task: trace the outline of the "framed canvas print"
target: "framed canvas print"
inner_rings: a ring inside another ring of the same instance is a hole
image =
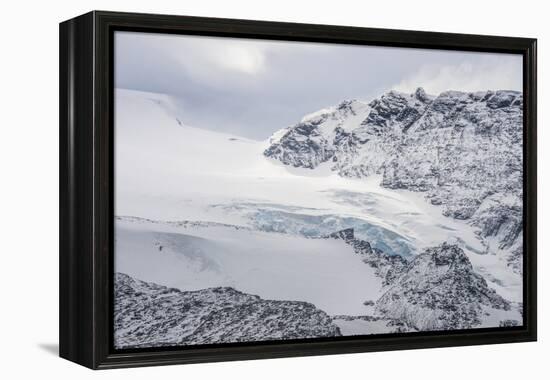
[[[95,11],[62,23],[60,27],[60,317],[60,356],[92,368],[104,368],[529,341],[536,340],[536,44],[534,39],[421,32]]]

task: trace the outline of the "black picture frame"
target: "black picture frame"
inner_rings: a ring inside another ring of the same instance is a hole
[[[90,368],[96,369],[315,355],[535,341],[537,328],[537,262],[536,115],[536,39],[394,30],[227,19],[94,11],[60,23],[60,308],[60,356]],[[313,339],[294,341],[212,345],[206,346],[116,351],[113,347],[113,232],[114,228],[113,183],[113,33],[118,30],[297,41],[488,52],[517,53],[523,55],[524,134],[524,325],[517,327]]]

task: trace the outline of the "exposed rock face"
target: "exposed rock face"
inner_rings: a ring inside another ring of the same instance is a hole
[[[288,165],[312,169],[338,156],[338,150],[347,149],[350,133],[344,127],[351,123],[355,125],[361,123],[369,106],[365,103],[353,100],[343,102],[336,107],[320,111],[303,118],[301,122],[290,128],[275,133],[274,137],[270,140],[271,144],[264,153],[268,157],[275,158]]]
[[[277,134],[263,154],[287,165],[313,169],[324,163],[342,176],[362,178],[374,174],[381,174],[381,185],[390,188],[424,192],[428,201],[435,205],[441,205],[443,214],[450,217],[468,221],[479,228],[479,233],[489,251],[496,253],[503,251],[512,268],[520,272],[521,266],[511,253],[522,249],[522,200],[523,160],[522,149],[523,97],[521,93],[512,91],[493,91],[470,93],[447,91],[436,97],[427,95],[421,88],[414,93],[405,94],[392,91],[369,103],[350,101],[306,118],[300,123]]]
[[[327,237],[335,239],[341,239],[353,247],[355,252],[362,257],[363,262],[374,268],[377,275],[383,279],[383,284],[388,285],[394,282],[396,279],[407,266],[407,262],[402,256],[396,255],[387,255],[383,252],[371,246],[367,241],[355,238],[353,228],[349,228],[331,234]]]
[[[125,274],[117,273],[115,279],[115,347],[123,348],[152,347],[271,340],[280,340],[340,336],[340,331],[328,315],[311,304],[305,302],[264,300],[257,296],[243,293],[229,287],[212,288],[195,291],[183,291],[137,280]]]
[[[376,303],[377,312],[387,318],[400,321],[409,327],[420,331],[435,330],[466,329],[474,327],[482,322],[483,314],[492,309],[508,311],[512,307],[509,303],[489,288],[485,279],[474,271],[468,258],[458,246],[445,244],[427,250],[415,258],[395,282],[391,285],[383,296]],[[519,323],[517,322],[502,322],[504,323]]]
[[[356,320],[360,319],[382,323],[387,327],[387,331],[420,331],[466,329],[481,326],[487,318],[493,318],[497,325],[508,326],[521,324],[517,311],[511,309],[513,305],[490,288],[484,278],[476,272],[464,251],[456,245],[445,243],[426,250],[408,262],[400,256],[389,256],[378,250],[372,249],[369,243],[354,236],[354,230],[350,228],[330,234],[328,238],[341,239],[353,246],[357,254],[361,255],[364,262],[376,269],[376,274],[384,279],[384,292],[376,302],[366,301],[365,306],[374,305],[374,315],[358,316],[334,316],[339,320]]]

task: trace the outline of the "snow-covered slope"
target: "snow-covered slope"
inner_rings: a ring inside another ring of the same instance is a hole
[[[366,312],[363,302],[368,299],[377,299],[380,295],[382,280],[371,267],[362,263],[361,259],[348,244],[337,240],[314,239],[277,233],[270,233],[225,225],[186,223],[163,223],[131,218],[119,218],[116,223],[115,269],[138,279],[188,291],[221,286],[229,287],[267,299],[311,302],[329,314],[362,314]]]
[[[314,170],[289,167],[262,155],[269,142],[260,142],[186,126],[169,109],[170,99],[161,95],[117,89],[116,105],[116,215],[133,215],[160,220],[201,220],[246,225],[253,224],[266,229],[277,224],[291,226],[300,218],[315,217],[309,224],[324,227],[311,234],[320,235],[354,226],[356,234],[382,249],[400,251],[405,254],[460,237],[473,249],[484,250],[470,225],[459,220],[442,217],[440,208],[426,203],[421,195],[405,191],[387,189],[380,186],[381,177],[373,176],[366,179],[344,178],[322,165]],[[295,226],[295,232],[304,232]],[[294,215],[287,218],[289,211]]]

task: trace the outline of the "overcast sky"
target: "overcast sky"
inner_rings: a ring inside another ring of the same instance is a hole
[[[392,89],[409,93],[422,86],[428,93],[436,95],[445,90],[471,91],[505,89],[522,91],[522,55],[492,54],[431,50],[306,43],[138,33],[134,32],[115,32],[115,87],[167,94],[176,98],[183,123],[193,126],[226,132],[255,139],[265,139],[275,131],[298,122],[304,115],[347,99],[371,100]]]

